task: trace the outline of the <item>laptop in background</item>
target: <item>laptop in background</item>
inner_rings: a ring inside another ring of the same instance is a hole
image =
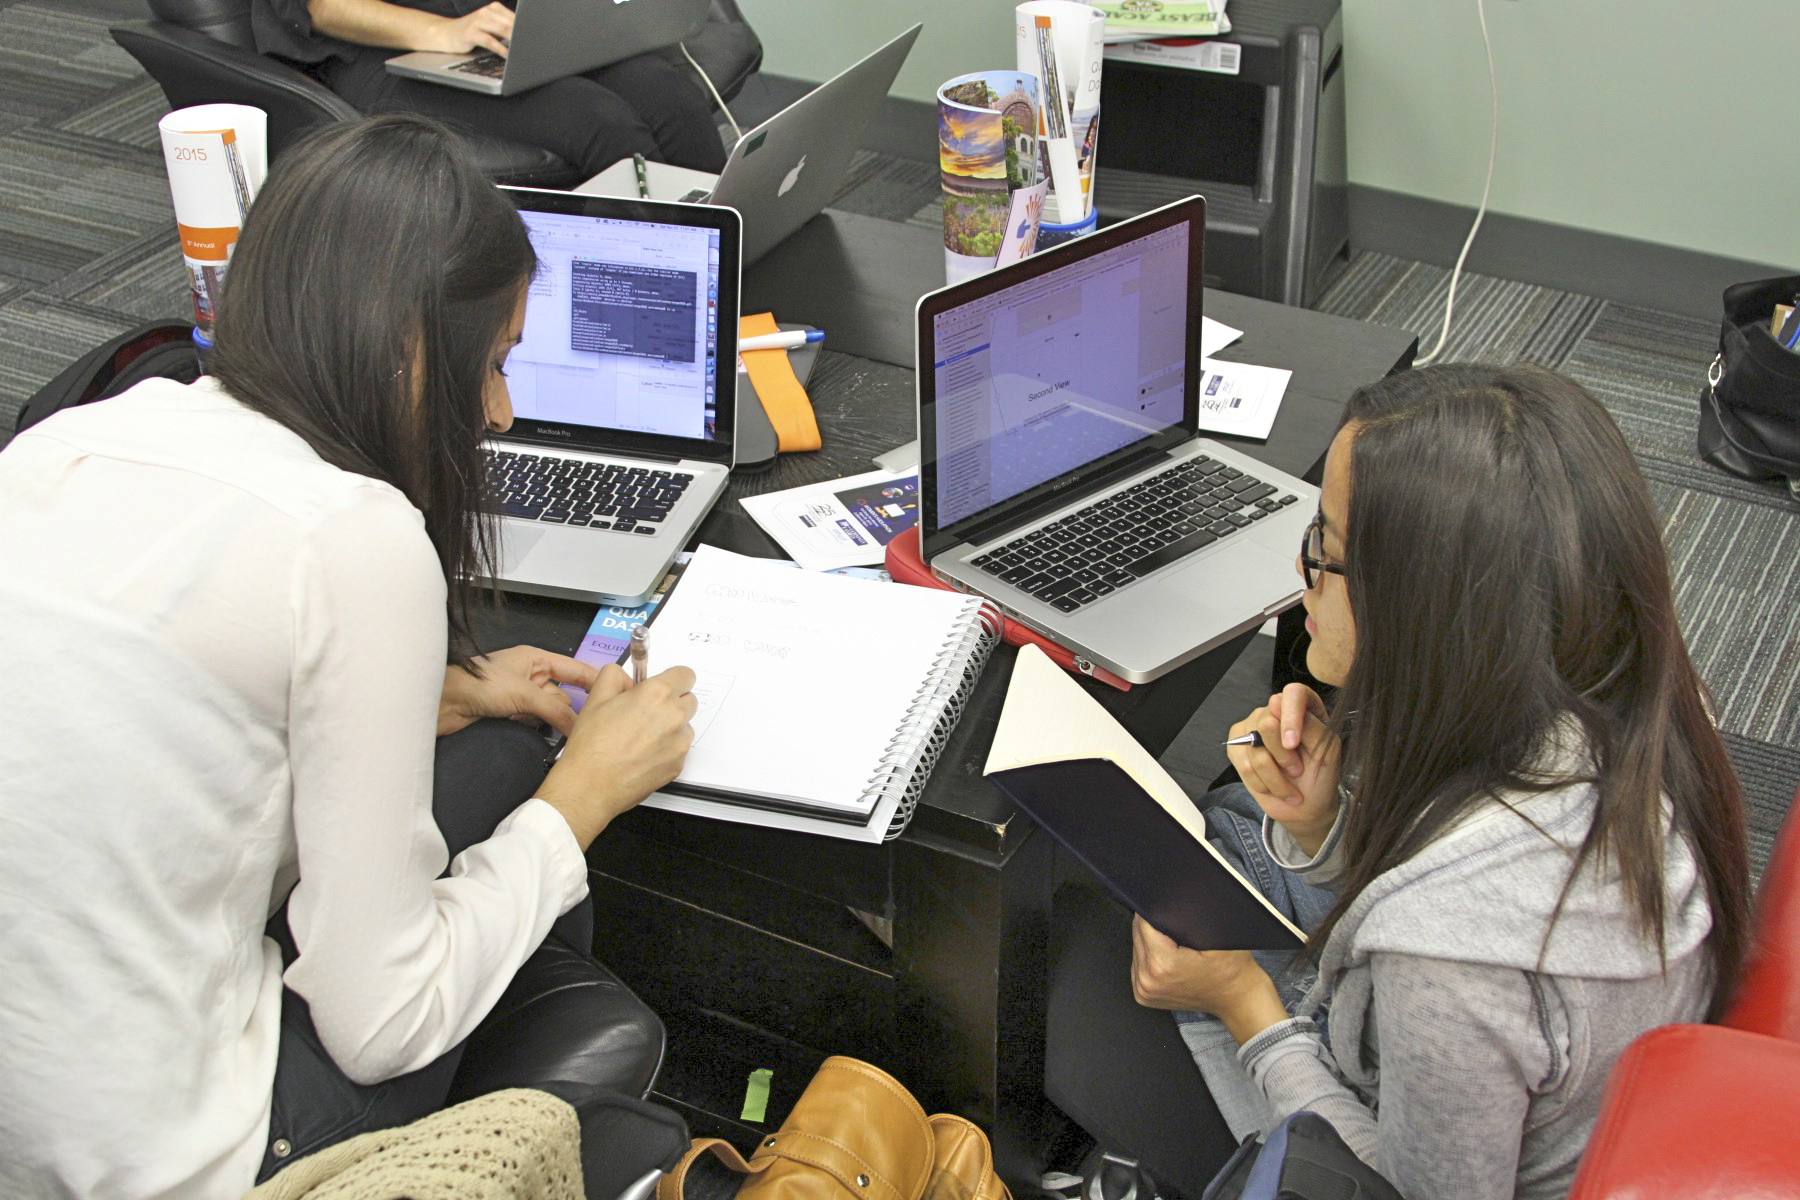
[[[387,59],[386,70],[396,75],[493,95],[513,95],[571,76],[686,40],[701,31],[709,12],[710,0],[634,0],[603,3],[598,0],[517,0],[513,32],[505,58],[488,50],[459,54],[418,51]]]
[[[646,163],[646,181],[651,198],[703,202],[735,208],[744,218],[744,264],[753,263],[823,209],[835,195],[867,131],[886,98],[922,26],[918,23],[739,138],[719,175],[664,164]],[[575,189],[585,194],[636,195],[637,181],[632,161],[615,164]]]
[[[1151,681],[1295,604],[1303,591],[1293,561],[1317,505],[1318,489],[1198,434],[1204,200],[1193,197],[922,297],[917,310],[922,555],[937,577],[960,589],[986,596],[1015,618],[1129,681]]]
[[[727,209],[504,187],[521,212],[540,262],[529,289],[523,337],[506,362],[515,423],[486,442],[490,490],[500,511],[501,542],[496,580],[509,590],[623,606],[642,604],[720,496],[735,458],[735,370],[741,253],[739,215]]]

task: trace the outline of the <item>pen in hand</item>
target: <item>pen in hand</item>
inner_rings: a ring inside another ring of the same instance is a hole
[[[643,683],[648,676],[648,659],[647,626],[640,624],[631,630],[629,645],[629,653],[633,685]]]
[[[1265,744],[1260,733],[1254,731],[1229,739],[1220,744],[1224,746],[1242,746],[1261,747]]]

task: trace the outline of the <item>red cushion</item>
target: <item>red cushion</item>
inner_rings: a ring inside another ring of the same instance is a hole
[[[1700,1025],[1673,1025],[1655,1029],[1638,1038],[1620,1058],[1609,1077],[1602,1110],[1570,1193],[1570,1200],[1759,1200],[1800,1196],[1800,1044],[1734,1029]]]
[[[1738,988],[1722,1021],[1724,1025],[1800,1042],[1800,793],[1781,829],[1761,881],[1753,927],[1754,943]]]

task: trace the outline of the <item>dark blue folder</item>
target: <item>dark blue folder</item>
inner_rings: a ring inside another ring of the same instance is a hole
[[[1197,950],[1240,949],[1292,949],[1302,944],[1289,926],[1268,907],[1256,890],[1187,830],[1115,762],[1088,757],[993,771],[988,778],[1098,876],[1125,905],[1182,946]]]

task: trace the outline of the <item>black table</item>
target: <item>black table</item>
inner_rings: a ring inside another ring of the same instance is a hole
[[[600,926],[595,951],[670,1022],[670,1052],[657,1095],[682,1109],[695,1129],[746,1143],[779,1122],[823,1054],[865,1057],[897,1075],[931,1111],[960,1112],[991,1130],[1001,1175],[1014,1187],[1037,1180],[1056,1117],[1043,1097],[1044,998],[1053,844],[980,777],[1014,653],[998,647],[902,838],[875,846],[639,809],[616,822],[588,853]],[[828,341],[808,386],[826,443],[820,452],[782,456],[768,472],[735,478],[697,540],[745,553],[782,557],[782,552],[741,509],[737,497],[865,472],[871,457],[914,437],[912,309],[916,296],[942,284],[942,256],[937,232],[828,210],[745,274],[744,308],[827,329]],[[1314,470],[1351,390],[1409,364],[1416,344],[1412,334],[1208,290],[1206,313],[1246,332],[1222,357],[1288,367],[1295,371],[1269,441],[1240,444],[1246,452],[1298,476]],[[1125,693],[1087,684],[1153,753],[1161,754],[1253,635],[1248,634],[1158,680]],[[519,595],[489,644],[528,641],[566,653],[579,643],[594,607]],[[743,1122],[739,1113],[747,1071],[764,1065],[776,1071],[767,1122]]]

